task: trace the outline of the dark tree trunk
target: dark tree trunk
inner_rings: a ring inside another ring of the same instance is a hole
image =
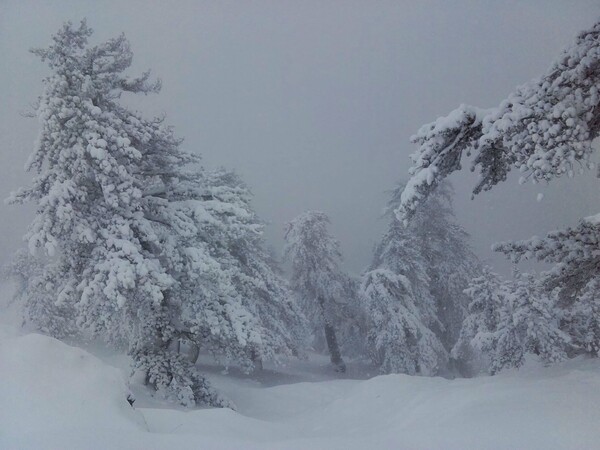
[[[344,373],[346,370],[346,366],[342,358],[341,354],[337,340],[334,328],[331,324],[327,323],[325,325],[325,335],[328,348],[330,355],[330,359],[335,368],[336,372]]]
[[[189,343],[189,358],[192,363],[192,364],[196,364],[199,357],[200,350],[199,346],[193,343]]]
[[[251,358],[254,365],[254,371],[262,371],[263,369],[263,362],[262,358],[260,354],[256,349],[252,349],[251,352]]]

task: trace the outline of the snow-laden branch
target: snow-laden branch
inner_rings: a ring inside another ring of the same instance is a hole
[[[460,169],[462,158],[472,152],[475,156],[471,169],[479,172],[480,178],[473,190],[473,194],[488,190],[506,178],[513,166],[522,172],[522,180],[547,181],[565,174],[573,176],[576,161],[586,168],[592,168],[591,156],[593,152],[592,140],[600,133],[600,23],[596,23],[591,29],[581,32],[571,46],[565,49],[544,75],[520,86],[496,108],[485,110],[463,105],[449,114],[422,128],[410,139],[420,147],[412,156],[413,166],[410,170],[411,176],[396,213],[404,221],[409,220],[419,206],[445,177]]]

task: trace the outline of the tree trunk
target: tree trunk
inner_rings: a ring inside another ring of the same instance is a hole
[[[251,352],[251,358],[254,365],[254,372],[263,370],[263,362],[262,358],[260,354],[256,349],[252,349]]]
[[[325,335],[328,348],[330,355],[330,359],[335,368],[336,372],[344,373],[346,370],[346,366],[341,356],[341,355],[334,328],[331,324],[327,323],[325,325]]]
[[[199,346],[193,343],[190,343],[189,346],[190,347],[189,352],[189,358],[192,363],[192,364],[196,364],[199,357],[200,350]]]

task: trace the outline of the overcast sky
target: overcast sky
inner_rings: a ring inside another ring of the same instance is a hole
[[[309,208],[329,213],[333,231],[342,243],[346,269],[359,274],[371,260],[372,248],[386,225],[379,217],[386,200],[385,191],[407,175],[409,156],[415,149],[408,139],[421,126],[463,103],[486,107],[495,106],[518,85],[542,73],[579,30],[591,26],[600,16],[600,2],[588,0],[470,1],[234,1],[47,1],[0,0],[0,195],[5,198],[11,190],[29,182],[23,167],[37,133],[38,123],[21,115],[38,96],[46,69],[27,49],[48,44],[51,36],[65,20],[78,21],[85,16],[95,32],[92,43],[125,31],[135,55],[133,73],[149,68],[163,80],[163,92],[136,102],[136,106],[150,114],[165,112],[188,150],[202,153],[206,167],[221,165],[237,170],[253,189],[257,211],[269,223],[268,242],[280,251],[284,223]],[[452,177],[457,193],[457,218],[472,235],[475,251],[498,270],[507,273],[511,265],[488,249],[494,241],[526,237],[576,223],[578,218],[599,212],[598,180],[591,174],[542,186],[518,186],[514,179],[471,202],[472,176],[467,170]],[[19,246],[32,210],[1,204],[0,209],[0,264]],[[544,193],[544,200],[536,202],[537,193]]]

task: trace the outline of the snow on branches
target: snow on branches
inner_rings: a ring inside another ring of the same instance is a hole
[[[291,286],[298,297],[307,317],[312,324],[316,335],[319,333],[319,328],[323,328],[332,363],[338,371],[344,372],[346,367],[341,355],[337,336],[339,327],[348,319],[349,300],[353,298],[349,290],[351,284],[350,280],[341,270],[338,263],[341,257],[338,241],[333,238],[328,230],[329,218],[325,213],[317,211],[307,211],[286,225],[284,255],[292,265]]]
[[[388,229],[375,249],[375,254],[370,268],[364,276],[361,288],[361,298],[368,322],[368,340],[371,357],[383,373],[396,372],[431,375],[448,370],[448,354],[458,338],[467,307],[468,300],[463,291],[474,276],[479,273],[479,263],[467,244],[468,235],[453,219],[451,199],[452,190],[448,182],[444,181],[438,190],[428,200],[405,228],[392,213]],[[387,211],[392,212],[400,202],[404,186],[400,184],[392,191]]]
[[[464,155],[475,154],[471,169],[479,171],[480,179],[474,189],[473,194],[490,189],[498,183],[505,180],[512,167],[516,167],[522,174],[521,180],[543,181],[564,175],[573,176],[577,164],[587,168],[593,167],[590,158],[594,150],[591,143],[600,131],[600,23],[596,23],[591,29],[581,32],[571,46],[565,49],[544,75],[521,86],[497,107],[487,110],[464,105],[447,115],[423,127],[410,139],[420,147],[412,156],[411,178],[402,197],[402,201],[396,212],[402,220],[409,220],[419,206],[445,177],[460,169]]]
[[[593,142],[600,132],[600,22],[580,33],[573,44],[565,49],[544,75],[521,86],[496,108],[483,110],[463,105],[449,115],[421,128],[411,140],[420,146],[413,158],[411,176],[395,214],[408,224],[426,199],[449,174],[460,169],[464,155],[474,154],[471,170],[480,172],[480,179],[473,191],[474,195],[483,190],[488,190],[505,179],[513,166],[521,172],[521,181],[548,181],[564,175],[573,176],[576,170],[592,169]],[[575,227],[549,233],[546,237],[496,245],[495,249],[512,257],[515,262],[528,258],[556,264],[552,269],[541,274],[541,284],[547,297],[558,295],[559,301],[551,303],[559,320],[559,329],[571,337],[564,342],[566,351],[597,353],[599,339],[597,321],[585,320],[581,311],[595,311],[597,307],[594,297],[598,277],[598,220],[595,216],[583,220]]]
[[[489,370],[493,374],[507,368],[517,368],[523,366],[527,354],[537,355],[544,363],[548,364],[563,360],[567,355],[566,350],[570,340],[569,336],[558,328],[560,316],[556,307],[557,297],[555,292],[548,292],[536,278],[529,274],[517,274],[514,280],[506,281],[486,268],[482,276],[474,279],[466,291],[470,298],[469,313],[464,322],[460,337],[452,352],[454,357],[468,359],[479,353],[485,356],[489,361]]]
[[[198,404],[226,405],[197,372],[194,363],[178,352],[181,342],[218,354],[249,369],[264,356],[297,351],[302,317],[262,248],[262,226],[249,206],[250,195],[240,181],[228,174],[207,174],[198,166],[199,156],[182,150],[180,141],[162,119],[147,119],[118,102],[122,92],[145,93],[158,92],[161,83],[149,83],[149,71],[134,79],[123,74],[132,62],[132,53],[123,35],[92,47],[87,40],[93,33],[84,21],[78,27],[67,22],[54,37],[50,47],[33,51],[51,66],[36,111],[42,128],[27,167],[35,173],[32,185],[11,195],[12,203],[34,203],[38,210],[26,236],[31,253],[42,253],[30,280],[22,285],[29,316],[42,330],[58,336],[74,327],[95,333],[108,341],[128,347],[135,369],[145,371],[147,383],[157,390],[187,406]],[[25,273],[15,265],[18,278]]]

